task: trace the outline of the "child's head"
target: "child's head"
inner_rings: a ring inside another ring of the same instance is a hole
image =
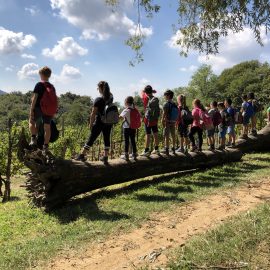
[[[248,99],[246,94],[244,94],[243,96],[242,94],[242,99],[243,101],[247,101],[247,99]]]
[[[201,108],[201,101],[198,99],[194,99],[192,104],[193,104],[194,109],[196,107]]]
[[[134,98],[132,96],[128,96],[125,100],[125,106],[128,107],[134,105]]]
[[[249,92],[251,93],[248,93],[248,99],[251,100],[255,99],[255,96],[253,92]]]
[[[217,101],[212,101],[210,105],[211,108],[216,109],[218,104],[217,105]]]
[[[232,101],[231,98],[226,98],[224,103],[226,104],[224,104],[225,106],[226,107],[230,107],[232,105]]]
[[[173,99],[174,95],[173,91],[169,90],[167,90],[164,92],[164,96],[166,100],[170,100]]]
[[[41,80],[47,81],[50,77],[52,72],[50,68],[46,66],[42,67],[39,71],[39,73]]]
[[[153,89],[151,85],[147,85],[147,87],[146,85],[143,91],[146,93],[147,96],[152,96],[153,94]]]
[[[220,110],[224,110],[225,108],[224,102],[218,102],[218,109]]]
[[[186,107],[186,96],[181,94],[181,96],[180,94],[177,98],[178,105],[183,106],[181,107]]]

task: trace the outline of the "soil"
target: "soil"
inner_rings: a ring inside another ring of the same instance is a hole
[[[185,245],[186,241],[196,234],[207,232],[231,217],[254,208],[264,201],[270,200],[270,178],[260,182],[249,183],[231,190],[223,191],[218,194],[210,195],[193,202],[176,207],[172,213],[153,214],[148,221],[139,228],[126,234],[115,235],[100,243],[91,243],[81,255],[69,255],[61,258],[61,255],[51,262],[47,269],[60,270],[87,270],[104,270],[135,269],[148,265],[150,269],[155,269],[156,266],[163,267],[168,261],[168,255],[174,248]]]

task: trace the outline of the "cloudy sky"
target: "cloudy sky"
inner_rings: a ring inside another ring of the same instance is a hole
[[[202,63],[211,64],[217,75],[223,69],[245,60],[256,59],[263,61],[270,61],[270,36],[263,35],[264,48],[255,42],[252,32],[247,28],[241,33],[235,35],[231,34],[226,38],[221,40],[219,55],[208,57],[192,52],[187,58],[179,57],[179,48],[174,44],[178,33],[174,34],[172,25],[177,23],[176,0],[159,1],[162,7],[161,11],[152,19],[143,18],[142,23],[142,30],[147,37],[146,43],[144,47],[144,62],[134,67],[129,67],[128,62],[133,58],[133,53],[123,42],[136,30],[136,9],[133,5],[133,0],[121,0],[121,7],[114,12],[104,4],[105,0],[0,0],[0,89],[9,92],[18,90],[24,92],[33,88],[38,78],[37,72],[40,67],[47,65],[51,67],[54,73],[52,80],[59,94],[69,91],[79,94],[97,96],[96,84],[101,80],[107,80],[117,100],[122,101],[125,96],[139,90],[146,84],[151,84],[161,93],[164,89],[187,85],[191,76]]]

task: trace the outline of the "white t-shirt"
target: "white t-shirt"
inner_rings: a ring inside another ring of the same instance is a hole
[[[130,119],[130,109],[132,109],[132,107],[129,107],[125,109],[121,112],[120,117],[122,117],[126,120],[125,121],[123,125],[123,128],[129,128],[130,126],[129,127]]]

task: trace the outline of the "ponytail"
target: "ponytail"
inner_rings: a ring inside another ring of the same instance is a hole
[[[102,96],[104,99],[106,103],[111,97],[111,94],[109,84],[105,81],[101,81],[98,83],[98,87],[102,90],[101,93],[102,91]]]

